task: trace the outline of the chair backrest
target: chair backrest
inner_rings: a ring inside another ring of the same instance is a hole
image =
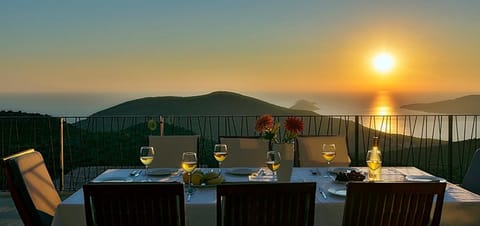
[[[468,169],[464,176],[461,186],[475,193],[480,194],[480,149],[477,149],[474,154]]]
[[[438,226],[440,222],[446,183],[427,182],[403,183],[376,183],[352,182],[347,184],[347,195],[344,209],[343,224],[345,226],[355,225],[360,226],[365,225],[388,226]],[[432,206],[434,208],[432,217]]]
[[[260,167],[265,166],[266,156],[268,149],[268,141],[264,139],[257,137],[220,137],[219,140],[220,143],[227,144],[228,150],[228,157],[222,163],[222,167]]]
[[[299,167],[313,167],[336,166],[350,166],[351,160],[349,156],[347,144],[345,136],[300,136],[296,138],[298,144],[297,146],[299,162]],[[333,143],[336,147],[336,156],[329,166],[326,161],[326,160],[322,158],[321,153],[323,148],[323,144],[331,144]]]
[[[152,168],[179,168],[181,164],[182,156],[182,152],[194,152],[198,154],[199,135],[180,135],[176,136],[148,136],[149,146],[154,147],[155,154],[152,162],[149,167]]]
[[[55,211],[61,200],[46,167],[41,153],[33,149],[29,149],[22,152],[3,158],[3,166],[9,189],[13,200],[24,224],[28,226],[33,225],[51,225]]]
[[[159,226],[185,226],[185,215],[184,192],[183,184],[179,183],[161,183],[153,182],[135,183],[113,182],[103,182],[101,183],[90,183],[83,186],[86,220],[88,226],[109,226],[113,225],[146,226],[154,225]]]
[[[272,226],[285,225],[310,226],[314,225],[315,197],[316,183],[309,182],[307,183],[246,183],[222,184],[217,186],[217,226],[249,226],[253,225]]]

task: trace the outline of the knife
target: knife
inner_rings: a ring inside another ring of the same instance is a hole
[[[322,198],[327,199],[327,197],[325,193],[326,192],[320,191],[320,194],[324,197]]]

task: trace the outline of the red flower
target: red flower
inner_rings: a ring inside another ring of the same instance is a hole
[[[262,133],[266,131],[267,129],[271,129],[272,128],[274,124],[274,120],[272,116],[268,114],[264,114],[259,117],[256,122],[255,129],[258,132]]]
[[[289,133],[293,134],[297,134],[304,130],[304,124],[302,120],[298,118],[292,117],[288,117],[285,121],[285,125],[284,123],[285,128]]]

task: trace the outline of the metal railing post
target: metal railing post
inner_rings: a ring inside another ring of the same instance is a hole
[[[355,150],[355,166],[358,166],[359,164],[359,117],[357,114],[355,117]]]
[[[60,191],[64,191],[65,186],[64,185],[64,163],[64,123],[64,119],[62,116],[60,119],[60,171],[61,169],[60,176]]]
[[[453,177],[453,115],[449,115],[448,118],[448,159],[448,173],[449,177],[448,180],[451,181]]]
[[[160,126],[159,124],[159,131],[160,129],[159,134],[161,136],[165,135],[164,134],[164,120],[163,116],[160,116],[159,122]]]

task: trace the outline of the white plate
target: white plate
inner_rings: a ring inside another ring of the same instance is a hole
[[[421,182],[446,182],[446,180],[442,178],[434,176],[422,175],[409,175],[404,178],[408,181]]]
[[[151,176],[163,176],[170,175],[178,170],[172,169],[158,168],[148,169],[148,175]]]
[[[341,172],[347,173],[346,172],[355,170],[356,171],[360,171],[356,168],[350,167],[335,167],[331,168],[328,168],[328,172],[330,173],[337,174]]]
[[[258,171],[258,169],[250,168],[234,168],[232,169],[231,169],[227,171],[229,174],[238,175],[249,175]]]
[[[133,180],[132,178],[124,177],[105,177],[101,178],[98,178],[93,180],[93,182],[132,182]]]
[[[327,191],[332,194],[338,196],[346,197],[347,192],[346,188],[329,188]]]

